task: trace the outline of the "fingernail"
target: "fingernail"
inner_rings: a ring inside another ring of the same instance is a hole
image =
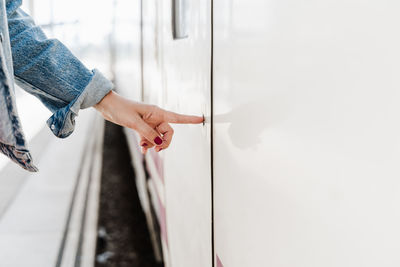
[[[157,151],[159,152],[164,149],[161,148]]]
[[[147,143],[143,143],[141,146],[145,147],[149,145]]]
[[[154,141],[157,145],[161,145],[162,143],[162,139],[160,137],[156,137],[154,140]]]

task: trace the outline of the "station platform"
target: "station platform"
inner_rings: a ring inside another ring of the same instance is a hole
[[[100,179],[102,156],[102,139],[104,123],[94,110],[83,110],[79,116],[79,126],[68,139],[56,139],[45,126],[29,142],[35,162],[40,171],[32,174],[25,171],[15,164],[10,162],[0,169],[0,267],[42,267],[93,266],[96,246],[98,201],[100,186]]]

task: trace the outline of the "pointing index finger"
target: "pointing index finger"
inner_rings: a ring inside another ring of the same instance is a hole
[[[180,114],[169,111],[165,111],[164,116],[165,120],[170,123],[183,124],[196,124],[203,123],[204,119],[204,118],[199,116],[185,115]]]

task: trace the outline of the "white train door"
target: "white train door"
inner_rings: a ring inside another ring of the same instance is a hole
[[[144,34],[144,59],[143,63],[144,79],[144,100],[176,112],[187,114],[205,115],[209,120],[211,113],[211,1],[169,0],[147,0],[143,2]],[[211,175],[211,126],[207,125],[174,125],[175,136],[171,145],[167,150],[159,153],[149,152],[146,157],[147,165],[152,176],[152,183],[153,191],[157,194],[165,264],[171,267],[200,267],[211,266],[212,262]]]
[[[353,267],[400,266],[400,122],[400,35],[398,31],[400,23],[400,2],[376,0],[367,1],[349,0],[302,1],[294,0],[214,0],[214,82],[213,93],[215,117],[214,140],[215,238],[216,266],[235,267]]]

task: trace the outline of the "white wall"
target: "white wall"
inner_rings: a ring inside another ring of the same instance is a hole
[[[214,97],[215,119],[214,143],[215,189],[215,250],[225,267],[253,266],[310,267],[399,266],[400,212],[398,208],[400,201],[400,126],[399,122],[400,103],[400,35],[396,34],[400,19],[400,4],[396,1],[360,1],[354,0],[304,1],[214,0]]]

